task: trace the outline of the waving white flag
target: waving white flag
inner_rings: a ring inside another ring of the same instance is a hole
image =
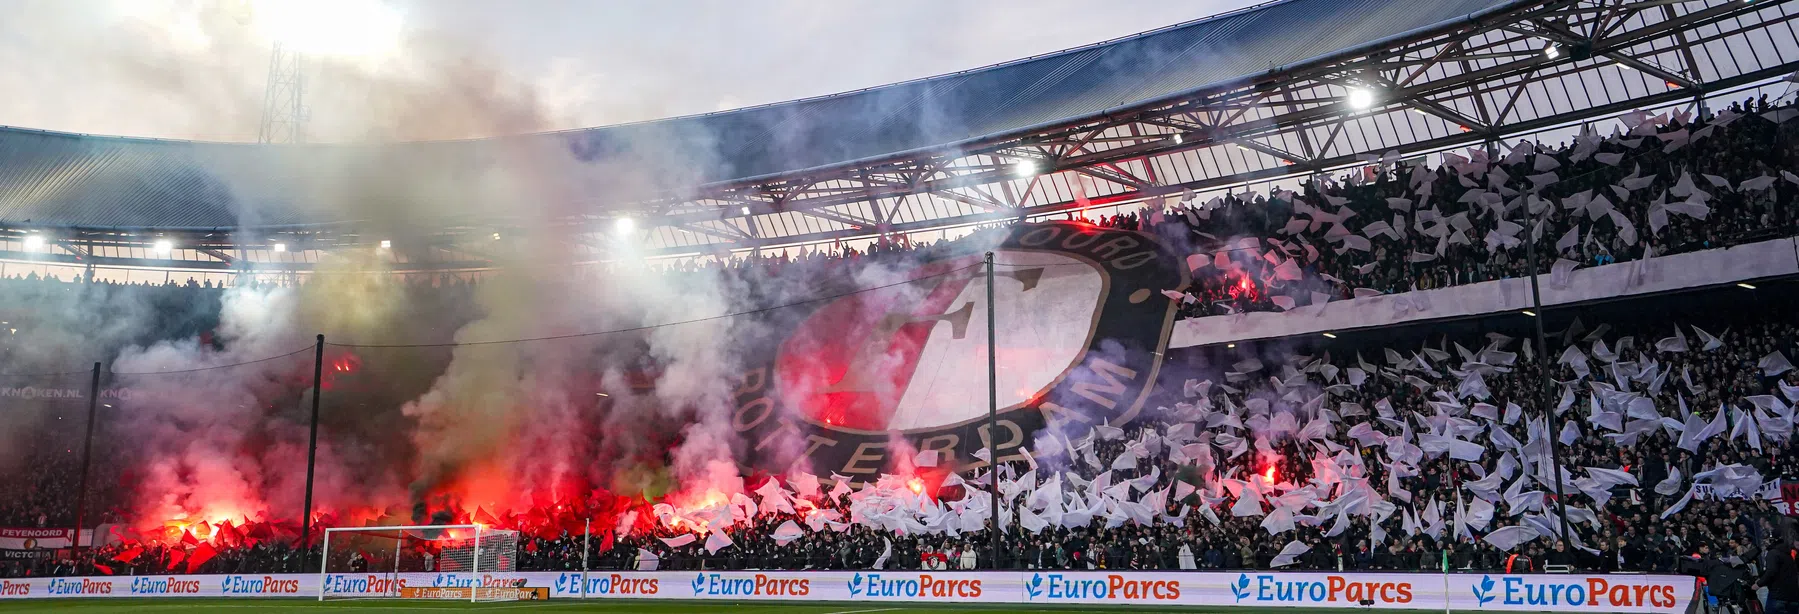
[[[1519,525],[1499,528],[1489,533],[1483,540],[1503,551],[1511,551],[1519,545],[1535,539],[1540,536],[1537,530],[1527,526]]]

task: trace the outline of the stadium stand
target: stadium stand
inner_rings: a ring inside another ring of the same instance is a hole
[[[730,253],[657,261],[655,273],[742,288],[914,261],[937,243],[915,239],[943,227],[990,229],[1057,217],[1154,235],[1185,258],[1193,283],[1165,293],[1189,326],[1365,298],[1411,296],[1525,276],[1563,285],[1574,271],[1798,237],[1799,110],[1786,96],[1719,103],[1723,93],[1763,87],[1793,70],[1789,3],[1704,0],[1585,12],[1548,2],[1463,0],[1423,3],[1289,0],[1020,62],[829,97],[641,124],[485,140],[354,147],[374,175],[400,168],[431,177],[431,196],[478,191],[463,181],[509,162],[494,147],[572,154],[571,176],[609,187],[616,172],[654,177],[641,191],[578,195],[559,220],[605,239],[615,220],[653,225],[644,254]],[[1725,606],[1746,602],[1753,587],[1791,581],[1799,473],[1792,409],[1799,400],[1798,292],[1789,279],[1731,281],[1553,308],[1540,314],[1485,313],[1319,335],[1217,338],[1169,350],[1144,412],[1131,424],[1043,438],[997,467],[1005,510],[997,523],[987,515],[986,473],[952,476],[914,455],[919,475],[888,475],[860,488],[809,473],[743,475],[746,493],[705,505],[606,492],[492,512],[444,502],[318,514],[307,545],[294,521],[245,517],[213,523],[137,516],[143,501],[175,496],[145,487],[149,466],[137,455],[153,435],[102,426],[83,494],[78,403],[8,402],[9,420],[41,428],[0,430],[0,528],[95,526],[100,548],[0,550],[0,577],[318,572],[318,528],[348,524],[477,523],[520,531],[518,570],[1055,569],[1675,572],[1698,576]],[[334,148],[154,141],[0,128],[0,390],[82,388],[88,374],[66,368],[162,341],[222,350],[214,338],[233,290],[299,285],[313,263],[268,241],[313,241],[418,266],[396,282],[419,319],[451,332],[474,319],[467,306],[486,278],[439,272],[493,267],[501,261],[458,254],[439,263],[390,249],[360,204],[306,197],[341,181]],[[106,347],[36,336],[46,306],[84,316],[91,327],[128,319],[146,325]],[[445,214],[440,245],[489,236],[490,201]],[[332,570],[395,570],[394,552],[334,551]],[[163,283],[120,284],[65,273],[97,266],[170,275]],[[1499,141],[1594,120],[1569,142]],[[268,405],[286,408],[301,385],[272,374]],[[432,348],[371,370],[399,382],[413,359],[447,350]],[[418,395],[356,399],[357,408],[404,404]],[[56,249],[33,249],[21,238],[49,233]],[[823,249],[834,236],[875,240]]]
[[[1180,372],[1185,382],[1164,381],[1163,412],[1125,429],[1098,431],[1002,469],[1011,517],[999,561],[993,561],[985,528],[943,530],[952,517],[934,504],[899,515],[879,506],[904,497],[907,485],[891,479],[856,492],[805,493],[804,481],[758,479],[749,519],[726,523],[732,547],[717,548],[645,507],[629,511],[637,520],[598,536],[578,534],[565,519],[509,519],[532,536],[520,545],[519,569],[1105,569],[1597,570],[1681,572],[1706,577],[1715,595],[1737,601],[1793,539],[1778,484],[1799,478],[1791,405],[1799,400],[1799,333],[1790,316],[1796,297],[1771,293],[1750,306],[1709,290],[1564,311],[1547,348],[1534,347],[1526,320],[1417,325],[1325,342],[1291,340],[1250,349],[1200,348],[1192,364],[1232,366]],[[1320,183],[1299,194],[1246,195],[1094,220],[1101,225],[1152,232],[1202,258],[1183,317],[1288,309],[1298,302],[1420,290],[1526,275],[1519,226],[1482,214],[1496,206],[1536,207],[1521,195],[1545,182],[1540,274],[1555,275],[1553,260],[1591,266],[1794,235],[1795,127],[1764,100],[1750,100],[1702,118],[1645,118],[1625,135],[1587,136],[1555,149],[1519,145],[1487,167],[1476,152],[1435,169],[1387,163],[1380,172]],[[281,527],[256,527],[210,543],[205,561],[161,545],[131,543],[0,564],[4,576],[309,571],[317,562],[278,539]],[[186,316],[161,323],[167,337],[192,336],[215,322],[220,289],[196,283],[124,287],[28,277],[0,280],[7,314],[23,314],[46,293],[74,293],[99,306],[122,294]],[[0,524],[57,527],[74,521],[62,489],[72,470],[69,441],[50,439],[16,450],[25,478],[0,485]],[[906,258],[913,244],[881,243],[868,250],[713,263],[730,275],[795,275],[864,258]],[[94,496],[111,521],[123,512],[130,480],[101,481]],[[612,528],[624,507],[598,497],[580,506]],[[446,280],[411,289],[455,302],[468,287]],[[1558,390],[1542,391],[1538,356],[1551,358]],[[969,491],[946,481],[937,494],[950,506]],[[112,477],[129,473],[103,455],[95,471]],[[383,553],[357,554],[349,567],[384,564]],[[722,273],[688,262],[663,274]],[[1557,400],[1555,419],[1526,409]],[[1270,251],[1233,249],[1247,240]]]

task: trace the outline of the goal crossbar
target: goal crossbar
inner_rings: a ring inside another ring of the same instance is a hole
[[[321,549],[319,601],[332,594],[329,579],[333,557],[332,545],[334,537],[341,543],[352,536],[394,540],[391,564],[382,569],[364,568],[362,572],[388,575],[389,583],[379,592],[364,591],[356,596],[365,597],[383,597],[406,596],[394,581],[401,572],[400,565],[403,555],[403,547],[409,539],[424,542],[449,542],[457,544],[457,554],[468,554],[466,572],[480,572],[484,565],[491,571],[513,572],[513,553],[503,551],[516,547],[518,532],[511,530],[497,529],[477,524],[451,525],[409,525],[326,528]],[[467,589],[470,602],[482,600],[483,590],[478,586]],[[487,560],[483,560],[483,550],[504,549],[488,555]],[[438,560],[452,556],[449,551],[439,551]],[[365,558],[360,561],[367,566],[371,561]],[[364,552],[357,552],[353,557],[362,557]],[[436,591],[433,595],[441,596],[443,591]],[[427,555],[427,566],[433,560]],[[487,591],[498,594],[505,591]]]

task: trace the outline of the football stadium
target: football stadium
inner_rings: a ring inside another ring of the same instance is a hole
[[[324,139],[318,52],[276,40],[256,99],[256,141],[155,139],[0,126],[0,601],[0,611],[537,609],[600,612],[1294,611],[1799,612],[1799,438],[1799,315],[1799,2],[1784,0],[1275,0],[1098,43],[949,74],[785,102],[562,131],[507,131],[471,139],[409,139],[403,113],[350,140]],[[494,102],[428,95],[429,108],[493,110]]]

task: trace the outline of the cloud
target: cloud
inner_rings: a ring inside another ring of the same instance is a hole
[[[624,123],[831,94],[983,66],[1114,38],[1252,4],[1249,0],[1212,0],[1186,4],[1131,0],[1104,4],[1008,0],[970,5],[950,2],[858,5],[803,2],[741,3],[695,0],[634,5],[567,3],[488,4],[432,1],[333,0],[326,5],[389,5],[400,20],[398,45],[373,60],[335,59],[308,70],[307,94],[316,141],[348,141],[383,138],[446,139]],[[0,24],[0,63],[13,69],[0,76],[5,91],[40,93],[0,99],[0,124],[77,132],[207,140],[253,141],[261,118],[271,33],[240,0],[22,0],[8,5],[9,19]],[[479,107],[485,103],[400,78],[423,67],[428,71],[487,72],[503,91],[533,91],[547,112],[539,122],[485,114],[483,122],[410,124],[374,129],[356,122],[364,103],[404,107],[422,101]]]

